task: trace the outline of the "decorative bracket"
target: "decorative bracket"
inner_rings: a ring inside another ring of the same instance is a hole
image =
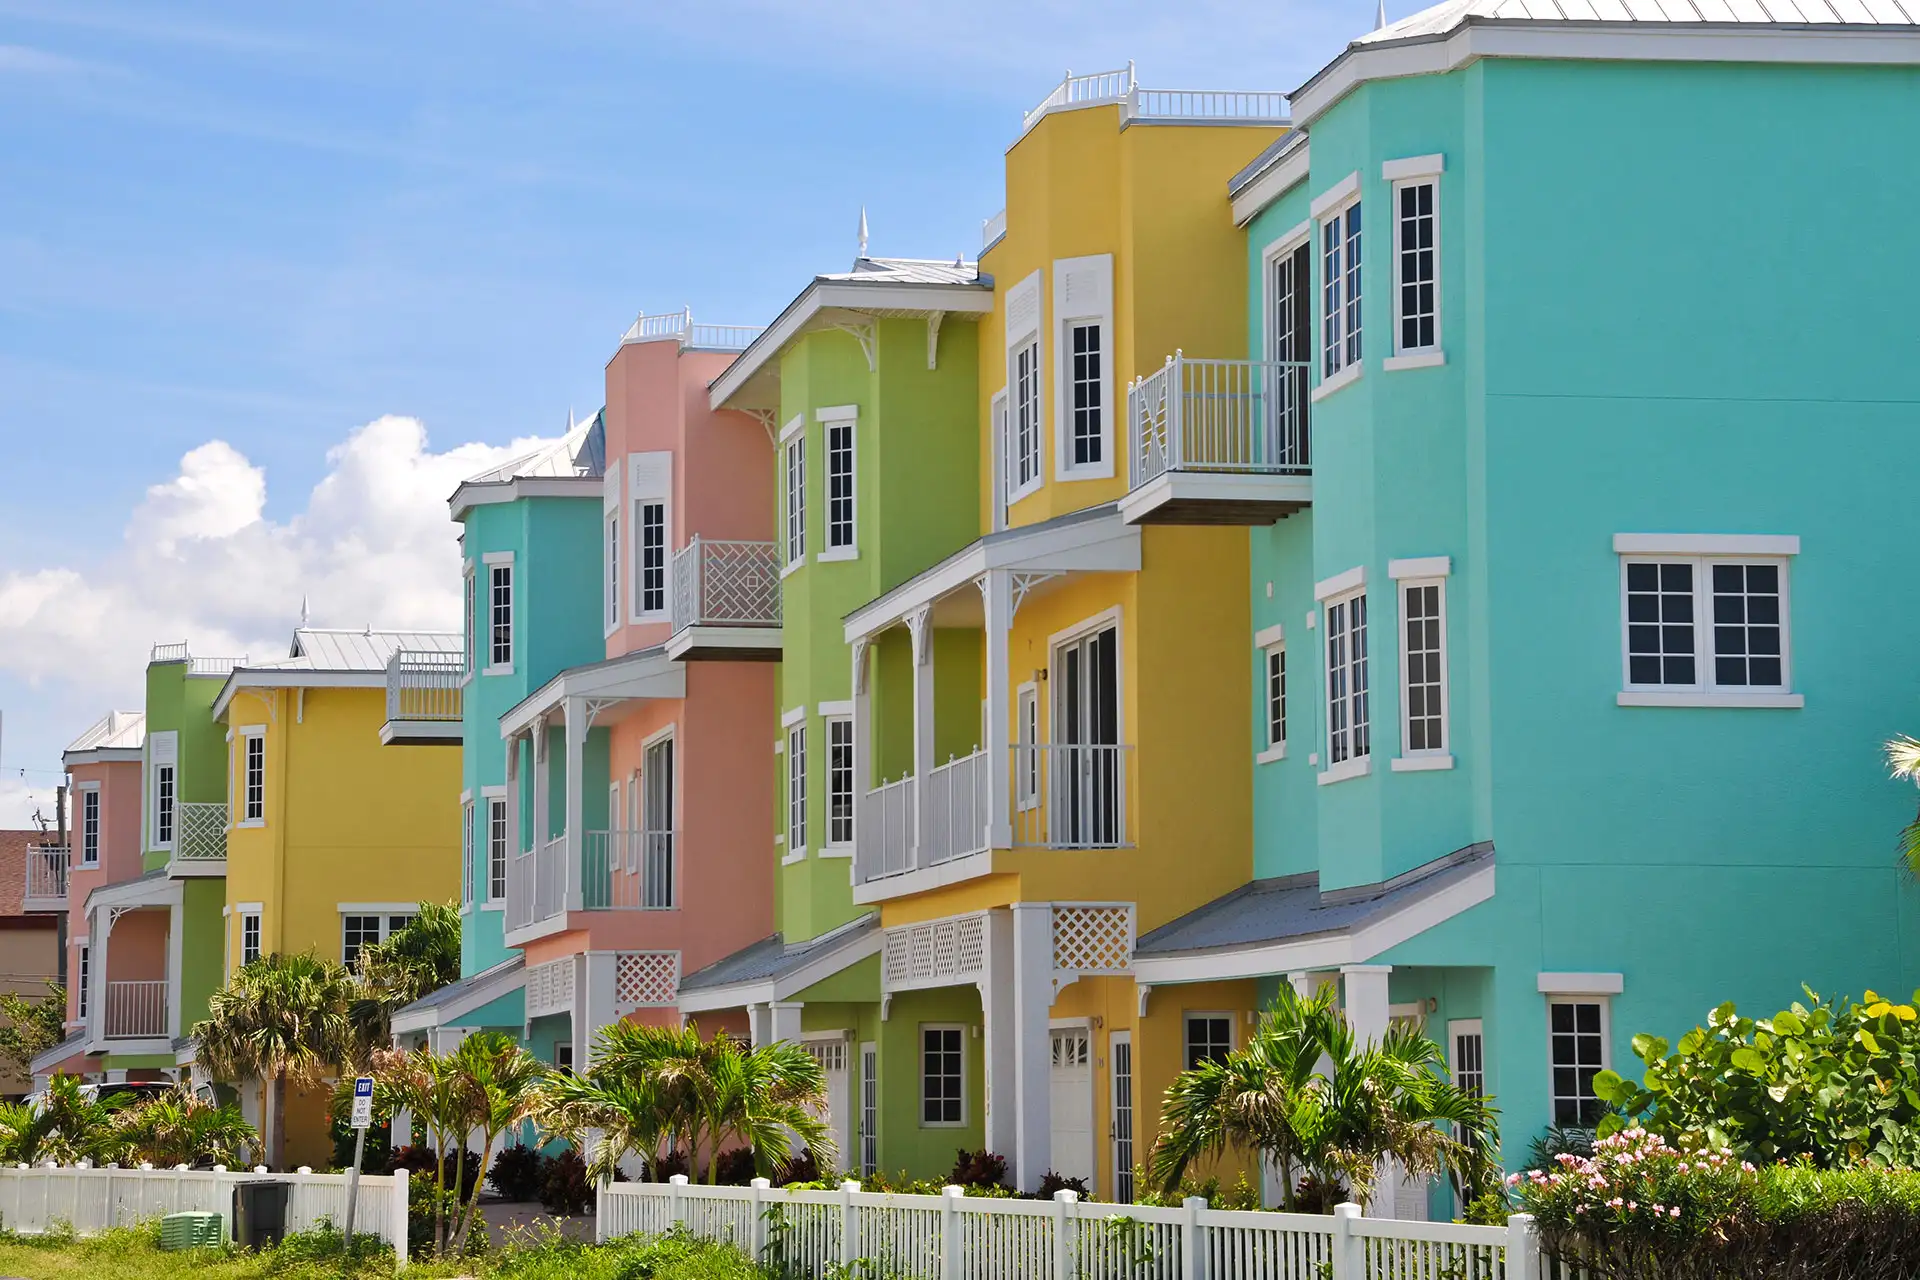
[[[927,331],[927,367],[930,372],[937,369],[938,336],[946,313],[940,311],[929,312],[926,319]]]
[[[590,729],[598,715],[603,711],[614,706],[625,699],[596,699],[591,697],[586,699],[586,726]]]
[[[877,323],[873,317],[867,316],[861,319],[852,321],[836,321],[834,327],[854,337],[859,344],[868,364],[870,373],[877,371]]]
[[[853,641],[851,646],[852,662],[852,691],[857,696],[867,694],[868,668],[867,658],[870,641],[866,636]]]
[[[1152,989],[1152,984],[1140,983],[1136,985],[1138,1005],[1137,1016],[1144,1019],[1147,1015],[1148,1000]]]
[[[890,1009],[890,1004],[892,997],[892,993],[887,991],[882,991],[880,998],[880,1017],[883,1022],[888,1020]]]
[[[1012,586],[1010,619],[1017,614],[1022,603],[1033,588],[1044,582],[1065,576],[1063,571],[1039,571],[1031,572],[1013,571],[1012,576]]]
[[[769,409],[746,408],[741,411],[759,422],[767,433],[770,443],[777,443],[777,410]]]
[[[932,641],[930,619],[931,605],[922,605],[910,612],[905,619],[909,628],[911,637],[914,665],[923,666],[930,664]]]
[[[304,724],[304,697],[306,690],[306,686],[301,686],[297,689],[296,698],[296,724]]]
[[[104,934],[109,937],[117,920],[127,913],[141,909],[136,905],[108,906],[106,924]]]

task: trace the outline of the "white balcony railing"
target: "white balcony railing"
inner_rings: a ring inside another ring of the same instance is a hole
[[[865,792],[861,797],[856,820],[856,879],[865,882],[900,874],[915,869],[914,778],[909,775]]]
[[[462,714],[462,681],[465,671],[465,654],[433,650],[400,650],[390,658],[386,671],[387,721],[460,721]]]
[[[249,659],[246,655],[235,657],[195,657],[190,654],[188,641],[155,643],[150,650],[150,663],[183,662],[187,664],[189,675],[222,676],[229,674],[236,668],[245,666]]]
[[[534,849],[516,854],[510,861],[505,927],[510,930],[528,927],[563,914],[566,909],[567,895],[567,862],[568,838],[563,834],[536,845]]]
[[[226,856],[226,831],[229,809],[225,802],[181,802],[176,807],[177,826],[174,860],[180,862],[207,863],[224,860]]]
[[[1311,469],[1308,417],[1309,365],[1299,362],[1193,359],[1177,353],[1159,370],[1138,380],[1127,390],[1132,488],[1137,488],[1167,472],[1206,472],[1247,475],[1308,475]]]
[[[1051,111],[1103,103],[1119,104],[1123,120],[1228,121],[1280,125],[1288,121],[1288,105],[1285,93],[1266,92],[1141,89],[1137,81],[1131,61],[1125,68],[1076,76],[1069,71],[1049,95],[1023,117],[1023,133]]]
[[[622,343],[678,338],[683,346],[714,350],[732,351],[745,350],[764,329],[758,326],[695,324],[689,308],[675,313],[641,314],[623,335]]]
[[[982,749],[962,758],[949,761],[928,771],[923,796],[923,824],[921,865],[933,866],[989,848],[990,815],[988,753]]]
[[[1007,212],[1004,208],[982,221],[982,249],[990,246],[1005,235],[1007,230]]]
[[[67,847],[54,845],[27,847],[25,870],[25,898],[33,905],[64,905],[68,896],[69,884],[70,853]]]
[[[676,832],[670,830],[615,830],[586,832],[581,878],[583,910],[662,910],[676,907],[675,863]]]
[[[676,633],[695,626],[724,626],[778,628],[781,624],[780,563],[778,549],[774,542],[710,540],[694,535],[687,546],[674,554],[672,569],[674,596],[673,626]]]
[[[1127,799],[1134,749],[1126,744],[1015,744],[1012,749],[1014,776],[1013,848],[1091,849],[1124,847],[1129,843],[1127,827]]]
[[[168,979],[111,981],[106,982],[103,1034],[106,1039],[146,1039],[166,1036],[168,1028]]]

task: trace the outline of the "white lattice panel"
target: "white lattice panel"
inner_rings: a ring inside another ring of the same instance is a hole
[[[571,956],[529,967],[525,971],[525,999],[528,1018],[561,1013],[569,1013],[573,1010],[575,980],[574,973],[575,962]]]
[[[1083,974],[1121,974],[1129,972],[1134,940],[1134,912],[1131,904],[1055,904],[1052,914],[1053,965],[1056,971]]]
[[[676,1002],[678,979],[680,975],[680,953],[676,951],[631,951],[618,953],[615,976],[615,1007],[622,1011],[633,1008],[671,1006]]]
[[[883,990],[893,990],[939,986],[975,981],[985,973],[987,917],[983,912],[894,927],[886,931],[883,946]]]

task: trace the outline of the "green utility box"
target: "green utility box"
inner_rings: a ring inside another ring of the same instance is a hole
[[[183,1250],[206,1247],[218,1247],[225,1242],[223,1215],[213,1212],[182,1212],[164,1216],[161,1221],[160,1246],[163,1250]]]

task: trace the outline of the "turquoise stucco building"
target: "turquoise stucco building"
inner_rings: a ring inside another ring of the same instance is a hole
[[[1920,718],[1911,556],[1887,527],[1920,466],[1920,373],[1906,304],[1920,265],[1912,224],[1920,171],[1893,158],[1920,119],[1920,28],[1749,21],[1739,5],[1687,22],[1569,20],[1516,0],[1455,0],[1359,39],[1292,97],[1295,129],[1234,180],[1228,195],[1247,236],[1253,350],[1186,354],[1247,359],[1265,396],[1248,413],[1311,442],[1251,468],[1210,517],[1311,472],[1310,497],[1285,519],[1252,525],[1255,883],[1141,938],[1135,964],[1140,983],[1334,981],[1363,1031],[1415,1017],[1446,1043],[1454,1071],[1497,1097],[1509,1165],[1548,1124],[1591,1124],[1595,1070],[1639,1071],[1628,1042],[1642,1030],[1676,1038],[1723,999],[1769,1013],[1801,992],[1910,991],[1920,982],[1919,889],[1895,860],[1892,836],[1911,815],[1911,791],[1886,779],[1880,744]],[[1428,1193],[1403,1187],[1394,1208],[1407,1217]]]
[[[506,752],[499,726],[500,716],[562,670],[602,657],[599,553],[605,444],[603,414],[597,414],[554,443],[463,482],[450,499],[452,518],[462,526],[466,646],[459,676],[458,719],[448,719],[448,702],[422,704],[440,718],[394,719],[388,729],[393,739],[457,739],[463,746],[462,980],[397,1012],[392,1023],[399,1041],[451,1046],[473,1030],[493,1029],[521,1036],[527,1031],[522,954],[506,945],[503,926],[508,861]],[[533,1045],[543,1058],[553,1060],[553,1045]]]

